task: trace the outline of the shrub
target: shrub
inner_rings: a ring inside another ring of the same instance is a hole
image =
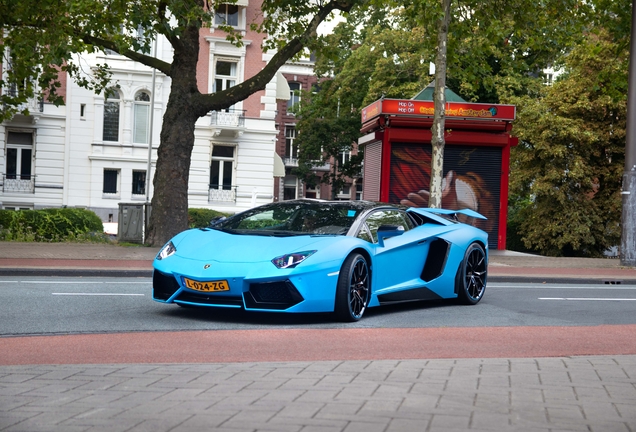
[[[103,234],[103,225],[101,220],[94,212],[85,209],[69,208],[50,208],[52,209],[15,211],[9,210],[0,210],[0,240],[11,241],[45,241],[49,242],[74,241],[109,241],[108,237]]]
[[[189,208],[188,211],[188,222],[190,228],[203,228],[207,227],[212,219],[216,217],[221,216],[226,217],[230,215],[227,213],[219,212],[211,209],[201,208]]]

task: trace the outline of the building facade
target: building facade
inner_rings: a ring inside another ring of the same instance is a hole
[[[94,211],[106,222],[117,222],[119,203],[144,203],[153,196],[152,182],[163,114],[168,100],[171,82],[169,77],[113,52],[82,54],[82,63],[90,68],[102,63],[108,63],[112,71],[112,87],[104,94],[94,94],[62,76],[65,105],[59,107],[33,100],[29,105],[29,116],[17,115],[11,120],[0,124],[0,206],[6,209],[36,209],[50,207],[84,207]],[[226,110],[209,113],[197,121],[188,190],[189,206],[209,208],[230,213],[241,211],[277,199],[283,182],[275,180],[275,175],[285,177],[279,165],[285,150],[279,148],[281,134],[288,133],[277,118],[280,103],[276,98],[290,98],[288,85],[280,73],[262,90]],[[251,31],[249,25],[259,14],[260,2],[240,0],[234,4],[225,5],[216,15],[243,32],[244,46],[237,47],[226,41],[225,34],[214,26],[201,30],[199,61],[197,74],[200,91],[208,93],[226,89],[258,73],[271,57],[260,49],[264,35]],[[311,61],[288,64],[286,76],[294,83],[307,81],[312,73]],[[159,37],[154,48],[161,59],[168,61],[172,58],[172,49],[167,40]],[[304,77],[294,82],[296,76]]]

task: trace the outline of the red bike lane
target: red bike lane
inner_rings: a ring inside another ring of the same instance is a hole
[[[188,363],[307,361],[336,360],[384,360],[407,359],[563,357],[589,355],[636,355],[636,325],[601,325],[597,326],[529,327],[482,327],[428,328],[240,330],[146,332],[14,337],[0,338],[0,365],[50,364]]]

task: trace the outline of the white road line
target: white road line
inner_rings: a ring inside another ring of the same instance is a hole
[[[67,296],[143,296],[146,294],[124,293],[52,293],[52,295]]]
[[[537,298],[540,300],[555,300],[576,301],[636,301],[636,298]]]
[[[584,285],[576,285],[564,283],[565,284],[543,284],[537,283],[533,284],[523,283],[501,283],[489,282],[486,288],[499,289],[507,289],[516,290],[523,289],[566,290],[627,290],[629,291],[636,290],[636,284],[603,284],[603,283]]]

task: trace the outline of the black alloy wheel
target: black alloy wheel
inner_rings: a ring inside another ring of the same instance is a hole
[[[351,254],[345,261],[339,274],[335,304],[335,313],[338,320],[346,322],[354,322],[361,319],[368,305],[370,294],[370,273],[366,258],[360,254]]]
[[[458,285],[458,295],[460,300],[463,304],[472,305],[477,304],[483,296],[486,288],[487,276],[487,261],[485,252],[482,246],[477,243],[472,243],[466,251],[464,259],[460,266],[456,282]]]

